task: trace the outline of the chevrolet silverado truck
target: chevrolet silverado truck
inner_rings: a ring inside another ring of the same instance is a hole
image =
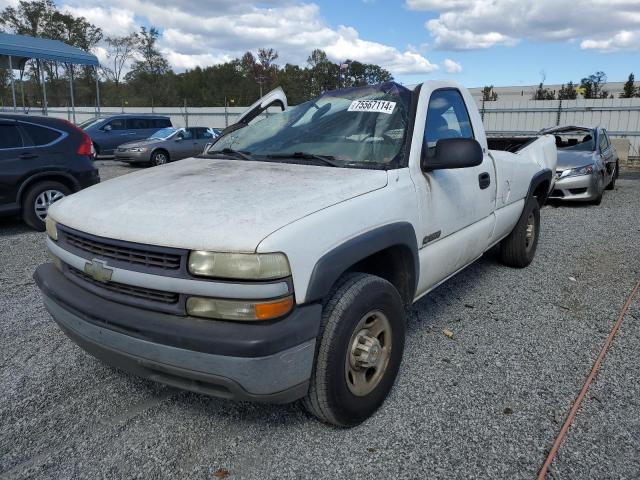
[[[556,152],[554,137],[487,140],[477,106],[468,91],[453,82],[430,81],[408,88],[393,82],[327,92],[313,100],[288,109],[283,91],[270,92],[200,156],[134,173],[96,185],[52,205],[46,222],[51,262],[38,267],[35,275],[47,309],[63,331],[86,351],[112,365],[168,385],[225,398],[285,403],[301,399],[307,410],[325,422],[341,426],[357,425],[376,411],[392,388],[402,359],[405,336],[405,309],[498,244],[503,263],[516,268],[527,267],[535,256],[540,230],[540,208],[550,192],[555,174]],[[275,104],[284,110],[257,120],[260,113]]]

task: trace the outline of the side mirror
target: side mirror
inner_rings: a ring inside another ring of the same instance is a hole
[[[179,142],[183,141],[183,137],[182,136],[178,136],[175,140],[175,142]]]
[[[108,132],[112,131],[112,126],[110,124],[103,126],[103,131]]]
[[[451,169],[473,167],[482,164],[483,158],[482,146],[474,139],[460,138],[448,138],[438,140],[434,148],[428,149],[425,144],[422,151],[421,166],[422,171],[428,171],[442,169]]]

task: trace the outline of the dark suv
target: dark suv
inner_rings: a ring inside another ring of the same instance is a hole
[[[0,114],[0,217],[19,214],[28,225],[37,230],[45,230],[45,219],[49,205],[69,194],[99,182],[99,175],[92,162],[94,152],[91,138],[82,130],[66,120],[44,117]]]
[[[126,143],[145,139],[149,137],[158,130],[172,126],[170,118],[165,116],[145,115],[134,115],[122,114],[104,118],[92,119],[78,125],[85,130],[92,138],[95,150],[97,155],[113,155],[118,146]]]

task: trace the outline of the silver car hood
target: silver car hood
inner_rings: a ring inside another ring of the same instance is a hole
[[[134,147],[147,146],[164,142],[166,140],[162,139],[142,139],[144,140],[139,140],[122,144],[117,148],[130,148]]]
[[[562,170],[589,165],[594,163],[596,153],[592,151],[580,151],[558,150],[557,156],[558,160],[557,165],[557,170]]]

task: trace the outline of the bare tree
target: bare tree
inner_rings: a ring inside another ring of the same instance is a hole
[[[135,56],[139,42],[139,38],[137,34],[133,33],[129,35],[120,37],[106,37],[107,51],[107,57],[109,60],[109,65],[103,65],[102,68],[103,75],[109,80],[113,81],[118,91],[122,78],[127,65]]]

